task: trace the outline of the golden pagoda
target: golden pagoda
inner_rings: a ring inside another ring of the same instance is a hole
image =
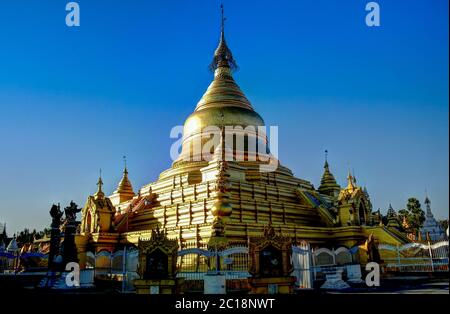
[[[187,241],[203,245],[217,246],[231,242],[247,242],[250,237],[262,236],[265,226],[271,225],[278,233],[295,241],[305,240],[314,246],[334,246],[343,245],[349,247],[364,243],[371,233],[380,241],[395,244],[404,242],[403,238],[378,223],[372,224],[372,206],[367,190],[358,186],[353,175],[349,174],[347,187],[341,188],[337,183],[326,158],[320,186],[317,190],[309,181],[295,177],[291,170],[277,161],[274,171],[261,171],[261,165],[268,162],[266,157],[273,157],[268,149],[259,154],[256,159],[249,158],[255,153],[250,144],[253,140],[259,145],[267,144],[267,136],[263,133],[249,131],[245,133],[244,145],[240,147],[228,147],[224,132],[227,127],[260,127],[265,125],[263,120],[232,77],[236,62],[227,44],[222,20],[222,25],[219,43],[215,51],[211,68],[214,72],[214,78],[192,113],[185,121],[181,154],[171,167],[160,174],[157,180],[141,187],[134,194],[126,166],[121,180],[113,194],[106,197],[101,190],[101,177],[99,183],[99,192],[89,197],[82,211],[82,223],[80,233],[77,237],[77,244],[81,262],[86,251],[114,250],[125,243],[137,245],[140,238],[150,238],[153,230],[159,227],[170,237],[177,240],[181,249]],[[204,130],[210,126],[214,126],[221,130],[219,144],[207,149],[213,153],[207,160],[195,149],[195,145],[205,146]],[[232,161],[224,155],[232,155]]]

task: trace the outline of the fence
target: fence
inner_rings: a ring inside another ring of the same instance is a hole
[[[93,277],[101,279],[120,279],[122,282],[122,291],[130,291],[134,290],[133,280],[139,277],[137,272],[138,258],[138,250],[135,248],[127,248],[115,252],[101,251],[97,253],[87,252],[86,255],[86,269],[93,269]]]
[[[315,281],[320,281],[325,279],[325,272],[332,270],[342,269],[345,276],[352,282],[356,283],[360,282],[361,270],[359,262],[356,254],[360,247],[354,247],[350,249],[343,247],[335,249],[322,248],[312,249],[307,241],[303,241],[297,246],[293,246],[292,263],[294,268],[293,275],[297,278],[296,285],[298,289],[313,289]]]
[[[294,270],[292,275],[296,277],[296,286],[301,289],[310,289],[313,287],[312,266],[312,258],[310,245],[306,241],[302,241],[299,246],[292,246],[292,253],[291,262],[293,266]]]
[[[48,254],[44,254],[39,252],[26,252],[22,253],[14,252],[8,252],[2,251],[0,254],[0,273],[12,273],[21,271],[34,272],[47,272]]]
[[[429,242],[425,244],[423,243],[411,243],[401,246],[395,246],[387,244],[380,244],[378,247],[383,260],[383,269],[387,272],[424,272],[428,273],[439,272],[449,272],[449,241],[440,241],[433,243]]]
[[[231,244],[226,248],[222,250],[208,250],[206,244],[200,244],[192,242],[184,244],[183,249],[178,252],[177,268],[178,270],[177,277],[185,279],[185,286],[188,291],[202,291],[204,283],[204,276],[210,273],[215,273],[219,271],[226,276],[227,290],[244,289],[248,288],[246,279],[251,276],[248,271],[249,267],[248,247],[244,243]]]

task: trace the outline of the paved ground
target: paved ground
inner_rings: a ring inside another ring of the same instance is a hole
[[[386,293],[403,294],[449,294],[449,282],[436,282],[438,283],[421,284],[418,286],[410,287],[412,286],[401,286],[396,290],[388,292],[384,292]]]
[[[340,291],[326,291],[319,289],[304,291],[306,290],[297,291],[298,294],[317,294],[321,295],[326,294],[445,294],[449,295],[449,280],[448,275],[440,278],[432,278],[425,276],[410,275],[410,276],[395,277],[381,279],[381,287],[368,287],[363,283],[346,290]],[[32,293],[39,293],[43,292],[32,288],[25,288],[34,286],[38,280],[32,276],[0,276],[0,293],[7,292],[18,291]],[[95,289],[85,289],[78,291],[54,291],[54,293],[66,293],[113,294],[117,294],[120,289],[120,285],[116,287],[107,287],[99,286]],[[241,291],[239,294],[245,294]]]
[[[375,289],[369,289],[365,288],[357,289],[353,289],[346,291],[336,292],[326,292],[332,294],[350,293],[363,294],[449,294],[449,283],[448,281],[417,283],[409,281],[400,281],[396,284],[395,282],[389,282],[387,285],[383,286],[383,284],[379,287]]]

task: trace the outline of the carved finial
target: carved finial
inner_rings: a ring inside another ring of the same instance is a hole
[[[221,27],[222,37],[224,33],[224,26],[226,18],[224,16],[224,7],[222,3],[221,6]]]
[[[99,179],[97,184],[99,188],[99,191],[101,191],[103,183],[102,178],[102,171],[100,167],[99,172]]]
[[[94,196],[95,196],[96,199],[100,199],[104,197],[105,196],[102,190],[103,183],[102,178],[102,171],[100,168],[99,173],[99,178],[97,183],[98,187],[98,189]]]
[[[224,30],[224,26],[226,18],[224,16],[224,12],[223,5],[221,5],[221,32],[219,44],[215,51],[213,60],[209,68],[214,71],[219,68],[228,68],[231,70],[237,69],[237,64],[233,57],[231,52],[226,43],[225,39]]]
[[[349,189],[353,190],[355,187],[355,181],[353,176],[349,168],[347,179],[348,185],[347,184],[347,189]]]
[[[428,196],[427,189],[425,189],[425,193],[426,197],[424,203],[428,205],[429,204],[431,203],[429,197]]]
[[[124,166],[124,172],[127,172],[127,159],[125,158],[127,158],[124,154],[123,158]]]
[[[273,227],[271,223],[268,224],[268,225],[264,227],[264,235],[265,237],[271,239],[269,238],[274,238],[276,235],[275,229]]]

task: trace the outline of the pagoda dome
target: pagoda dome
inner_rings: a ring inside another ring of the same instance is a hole
[[[221,36],[218,47],[215,51],[211,69],[214,70],[214,78],[206,91],[198,103],[195,110],[186,120],[184,124],[182,150],[179,160],[185,159],[192,160],[194,143],[199,137],[202,145],[210,139],[203,133],[207,127],[213,127],[217,130],[221,130],[227,127],[242,127],[245,131],[245,136],[255,137],[255,143],[267,142],[266,132],[258,132],[258,127],[265,125],[263,120],[259,114],[255,112],[249,101],[234,80],[232,74],[233,70],[237,67],[231,52],[226,43],[223,28],[222,29]],[[248,148],[247,143],[243,152],[239,152],[245,154]]]
[[[260,115],[254,111],[252,106],[233,79],[231,72],[231,68],[227,67],[220,67],[215,70],[214,79],[201,99],[198,103],[194,112],[186,120],[184,126],[184,135],[188,137],[200,131],[207,126],[216,126],[220,128],[227,126],[241,126],[245,128],[247,126],[264,126],[264,122]]]

